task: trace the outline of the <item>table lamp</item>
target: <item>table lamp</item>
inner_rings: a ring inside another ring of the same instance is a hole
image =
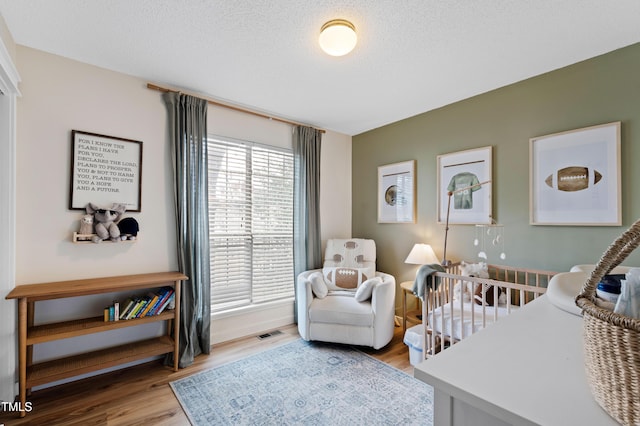
[[[406,259],[404,263],[413,264],[423,265],[432,264],[439,264],[440,262],[434,252],[433,248],[429,244],[417,243],[413,247]]]

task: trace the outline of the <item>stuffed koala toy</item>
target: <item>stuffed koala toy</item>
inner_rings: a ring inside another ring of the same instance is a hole
[[[120,231],[116,223],[119,217],[125,212],[126,208],[124,204],[113,204],[111,209],[100,209],[90,202],[86,207],[86,213],[94,215],[95,231],[96,235],[92,238],[93,243],[98,243],[104,240],[110,239],[113,242],[120,241]]]

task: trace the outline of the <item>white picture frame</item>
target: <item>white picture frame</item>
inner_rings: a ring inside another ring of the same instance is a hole
[[[447,217],[449,224],[492,224],[492,146],[486,146],[437,156],[437,192],[438,210],[437,221],[442,224],[447,223]]]
[[[416,160],[401,162],[378,167],[378,223],[415,223],[416,211],[416,185],[415,176]]]
[[[619,121],[536,137],[530,139],[530,225],[600,226],[622,226],[621,205],[621,160],[620,156],[621,136],[621,123]]]

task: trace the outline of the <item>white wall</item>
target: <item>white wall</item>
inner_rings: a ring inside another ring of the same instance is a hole
[[[16,261],[16,284],[23,284],[127,274],[176,270],[174,219],[170,180],[170,157],[166,142],[166,110],[159,95],[147,89],[145,82],[135,78],[17,45],[16,53],[17,65],[22,77],[22,96],[18,102]],[[142,212],[124,215],[135,217],[141,225],[141,235],[137,243],[73,244],[70,238],[84,212],[77,210],[68,210],[71,134],[73,129],[143,141],[142,190]],[[74,338],[34,346],[34,360],[39,361],[62,355],[116,344],[162,333],[164,323],[155,323],[82,338]],[[99,314],[117,295],[99,295],[76,299],[63,299],[36,303],[35,320],[40,323]]]
[[[167,113],[160,93],[146,88],[146,81],[21,46],[16,47],[17,66],[22,78],[22,97],[18,102],[16,283],[22,284],[135,273],[173,270],[177,268],[170,158],[167,142]],[[142,212],[124,214],[135,218],[140,222],[141,232],[138,243],[72,244],[70,239],[83,212],[68,210],[71,129],[80,130],[143,141],[142,192]],[[351,137],[327,131],[323,138],[322,204],[323,236],[351,236]],[[209,113],[209,133],[267,143],[274,140],[291,140],[291,127],[276,122],[212,106]],[[108,332],[93,341],[85,337],[39,345],[33,353],[36,361],[58,356],[64,352],[104,346],[159,333],[158,324]],[[79,303],[77,299],[39,302],[36,307],[36,321],[52,321],[92,313],[109,303],[115,295],[86,297]],[[228,330],[227,324],[214,322],[212,330]],[[291,303],[282,317],[291,323]],[[337,156],[334,160],[325,161],[326,155]],[[232,323],[243,322],[233,318]]]
[[[175,255],[174,218],[171,190],[169,152],[166,143],[166,110],[158,93],[146,89],[144,82],[138,79],[24,47],[17,46],[18,68],[22,76],[22,97],[18,102],[17,199],[17,282],[21,284],[125,274],[175,270],[177,266]],[[142,212],[125,214],[136,218],[141,226],[141,238],[136,244],[113,244],[83,245],[71,243],[70,238],[84,212],[77,210],[68,210],[71,134],[73,129],[143,141],[142,188]]]

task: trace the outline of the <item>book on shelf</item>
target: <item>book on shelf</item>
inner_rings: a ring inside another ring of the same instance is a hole
[[[167,300],[170,298],[174,291],[175,290],[171,287],[165,287],[161,290],[162,296],[153,310],[151,314],[152,315],[157,315],[162,312],[162,309]]]
[[[159,297],[159,295],[154,293],[150,293],[149,295],[148,293],[149,300],[142,311],[140,312],[139,317],[142,317],[147,316],[148,313],[157,301]]]
[[[157,298],[153,303],[153,305],[149,310],[146,315],[149,316],[153,316],[160,305],[164,299],[166,294],[166,287],[161,289],[157,292]]]
[[[127,320],[131,319],[136,318],[136,316],[142,307],[144,306],[145,302],[144,298],[138,298],[134,307],[126,318]]]
[[[127,298],[125,302],[121,303],[117,301],[104,309],[104,322],[112,321],[127,320],[157,315],[164,311],[171,304],[174,299],[174,287],[166,286],[157,290],[148,292],[145,296],[134,296]]]
[[[134,303],[134,299],[133,298],[129,298],[123,303],[124,308],[123,308],[121,313],[120,314],[120,320],[124,320],[132,307],[133,307]]]
[[[171,298],[173,295],[173,288],[171,287],[165,287],[164,289],[164,293],[162,299],[156,308],[154,315],[157,315],[161,313],[167,305],[167,303]]]
[[[172,292],[171,294],[160,309],[159,308],[158,314],[162,313],[164,311],[167,306],[169,306],[172,301],[173,301],[175,294]]]

